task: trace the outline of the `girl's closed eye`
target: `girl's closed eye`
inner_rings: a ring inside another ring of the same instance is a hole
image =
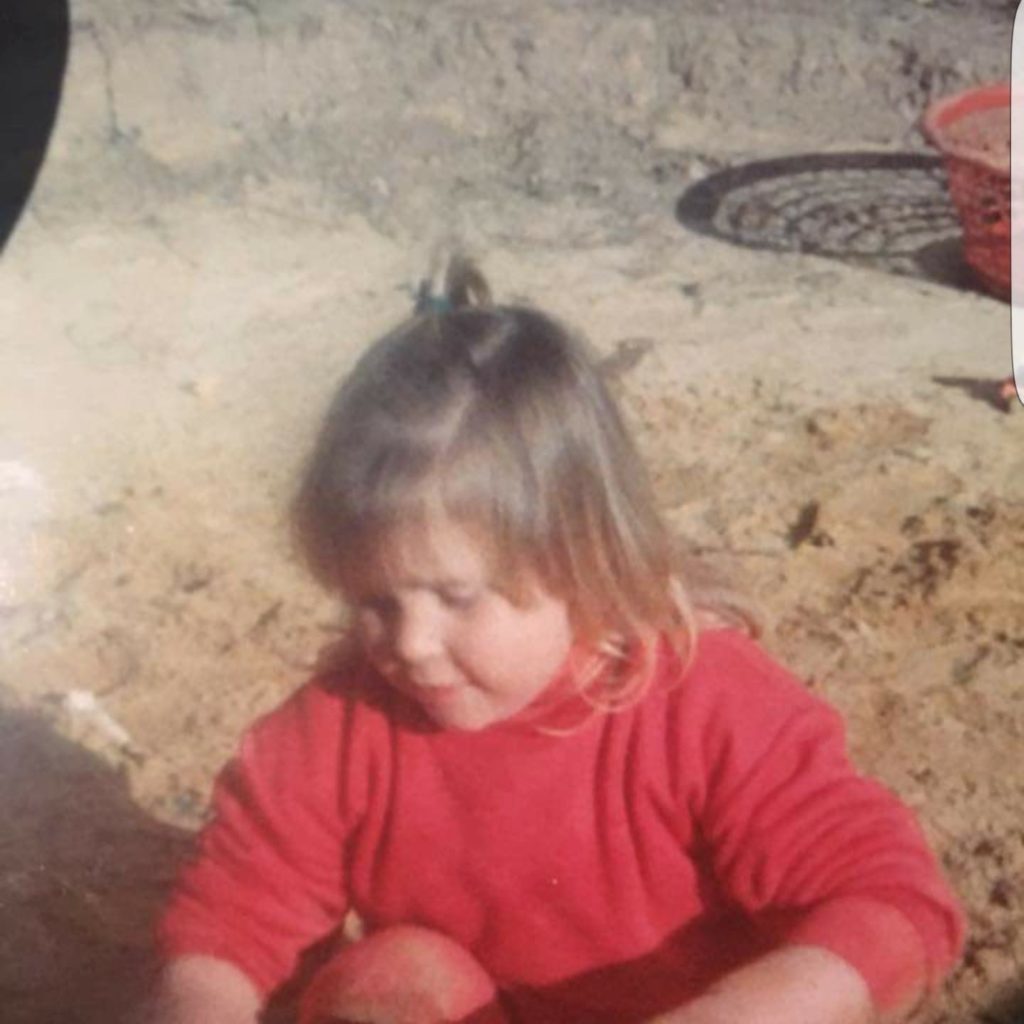
[[[474,607],[478,602],[482,594],[482,589],[469,585],[449,584],[438,587],[436,591],[438,597],[444,606],[454,611],[467,611]]]

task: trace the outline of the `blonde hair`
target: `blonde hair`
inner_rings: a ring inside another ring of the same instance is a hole
[[[449,265],[442,297],[420,293],[422,311],[370,346],[343,383],[331,405],[293,503],[293,526],[298,545],[314,576],[330,590],[349,591],[388,529],[441,513],[470,531],[490,557],[496,585],[516,601],[526,601],[530,580],[566,602],[578,642],[592,654],[577,683],[594,705],[609,711],[632,701],[648,683],[660,636],[666,636],[687,663],[692,655],[698,629],[694,597],[677,571],[679,559],[655,504],[647,475],[629,433],[585,342],[536,308],[492,305],[489,286],[474,264],[456,256]],[[710,610],[731,621],[744,617],[734,602],[718,601]]]

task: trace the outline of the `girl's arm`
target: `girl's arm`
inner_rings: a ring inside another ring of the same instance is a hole
[[[900,1020],[898,1016],[877,1017],[867,985],[858,973],[845,960],[822,948],[794,946],[777,950],[731,973],[702,996],[678,1010],[657,1017],[651,1024],[741,1024],[746,1021],[761,1024],[871,1024],[875,1022]]]
[[[199,838],[195,856],[180,874],[158,927],[158,946],[165,963],[176,965],[166,979],[172,994],[201,1009],[205,995],[217,996],[216,987],[207,983],[211,971],[234,978],[240,974],[261,1000],[292,973],[301,951],[340,925],[346,911],[345,842],[348,806],[341,794],[343,772],[342,701],[331,689],[311,683],[248,731],[234,760],[220,775],[213,794],[214,816]],[[229,982],[228,990],[241,1010],[251,1010],[249,998],[233,997],[247,986]],[[196,1010],[195,1024],[208,1020]],[[210,1008],[209,1020],[222,1024]]]
[[[138,1024],[257,1024],[262,1000],[254,985],[243,972],[228,962],[212,957],[197,955],[174,959],[163,968],[154,996],[138,1019]]]
[[[848,946],[873,946],[876,956],[887,963],[885,973],[874,975],[875,992],[848,959],[822,946],[799,943],[784,945],[725,976],[697,1000],[659,1019],[658,1024],[724,1024],[728,1022],[755,1021],[759,1024],[898,1024],[917,1007],[926,992],[927,968],[922,943],[913,925],[898,911],[886,904],[865,900],[829,902],[801,915],[790,915],[790,934],[813,936],[817,929],[829,926],[839,914],[849,923]]]
[[[746,914],[772,951],[722,979],[697,1001],[666,1019],[682,1024],[716,1024],[719,1020],[840,1024],[902,1020],[926,992],[933,990],[958,957],[963,935],[962,916],[912,815],[889,791],[858,774],[847,760],[841,719],[747,641],[718,638],[714,672],[695,680],[691,715],[691,762],[705,766],[694,801],[716,886],[729,905]]]
[[[848,919],[854,945],[872,945],[888,965],[884,977],[877,978],[874,995],[864,977],[842,956],[826,948],[810,944],[787,944],[728,974],[696,1000],[651,1024],[722,1024],[755,1021],[759,1024],[897,1024],[917,1007],[926,989],[926,966],[922,945],[915,928],[900,912],[885,904],[861,900],[841,906],[827,904],[803,915],[793,931],[798,935],[801,925],[812,933],[824,919],[841,912]]]

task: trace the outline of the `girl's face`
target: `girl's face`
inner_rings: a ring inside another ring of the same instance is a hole
[[[475,731],[508,718],[529,705],[554,680],[570,651],[573,636],[565,603],[536,586],[526,605],[517,605],[493,587],[486,555],[468,532],[449,520],[439,519],[424,527],[391,530],[377,567],[350,593],[357,630],[373,663],[392,685],[415,700],[435,723],[444,727]]]

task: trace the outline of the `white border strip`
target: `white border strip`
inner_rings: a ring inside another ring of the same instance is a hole
[[[1021,243],[1024,238],[1024,3],[1019,3],[1014,20],[1011,49],[1011,260],[1011,359],[1018,400],[1024,405],[1024,254]]]

